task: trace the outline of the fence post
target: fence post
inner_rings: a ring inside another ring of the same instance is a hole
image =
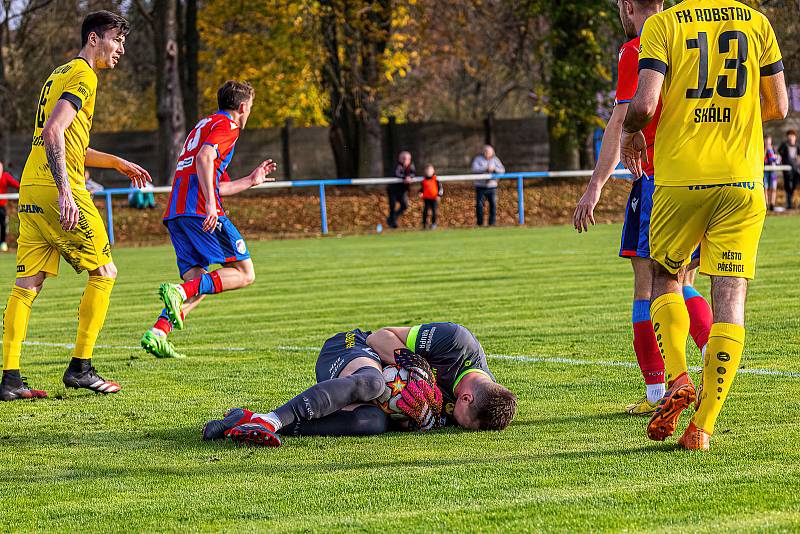
[[[319,184],[320,202],[321,222],[322,234],[324,235],[328,234],[328,229],[326,207],[325,187],[324,183]]]
[[[518,176],[517,179],[518,205],[518,221],[519,225],[525,225],[524,210],[524,180],[522,176]]]
[[[291,131],[293,123],[293,118],[285,118],[284,125],[281,130],[282,152],[282,160],[284,178],[288,180],[292,179],[291,146]]]
[[[107,229],[109,240],[109,244],[113,245],[115,240],[114,236],[113,213],[112,196],[110,192],[106,192],[105,195],[106,200],[107,222]]]

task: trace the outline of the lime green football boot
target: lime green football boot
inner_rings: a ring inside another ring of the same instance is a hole
[[[184,324],[182,314],[182,305],[184,301],[184,296],[179,284],[164,283],[159,286],[159,295],[169,315],[170,320],[176,329],[183,329]]]
[[[185,358],[185,355],[177,352],[173,345],[168,339],[166,335],[159,335],[148,330],[143,336],[141,340],[141,345],[144,350],[158,358]]]

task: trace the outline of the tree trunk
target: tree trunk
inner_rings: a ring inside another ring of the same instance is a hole
[[[574,131],[559,124],[556,118],[552,116],[548,116],[547,124],[549,137],[549,170],[575,170],[579,169],[579,165],[578,142]]]
[[[382,109],[379,94],[383,70],[382,60],[388,41],[391,28],[391,0],[368,0],[368,9],[362,10],[359,38],[360,58],[360,78],[358,88],[359,103],[358,108],[358,177],[375,177],[383,174],[383,131],[381,124]]]
[[[8,134],[10,127],[7,110],[11,108],[9,96],[10,92],[6,75],[4,48],[7,29],[7,18],[8,14],[6,10],[6,17],[0,25],[0,109],[4,111],[0,115],[0,160],[6,165],[8,157]]]
[[[327,113],[330,124],[330,131],[329,136],[336,167],[337,178],[351,178],[356,176],[357,146],[356,128],[352,102],[349,100],[345,75],[345,68],[339,58],[339,18],[344,15],[332,1],[322,2],[324,10],[321,22],[322,35],[326,58],[322,73],[323,84],[328,91],[330,100]]]
[[[197,26],[197,0],[185,0],[181,19],[183,23],[182,39],[183,63],[184,67],[181,72],[183,73],[182,83],[183,105],[187,124],[193,125],[200,119],[198,83],[198,64],[199,36]]]
[[[169,185],[172,181],[177,160],[185,135],[185,121],[181,89],[177,16],[177,0],[160,0],[155,2],[154,18],[154,37],[156,68],[156,86],[158,130],[158,173],[156,182]]]

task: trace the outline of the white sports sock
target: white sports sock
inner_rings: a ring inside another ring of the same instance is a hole
[[[159,336],[161,336],[165,337],[168,335],[163,331],[154,327],[152,327],[149,331]]]
[[[276,432],[281,429],[283,425],[278,417],[275,412],[271,412],[266,414],[254,413],[251,420],[254,419],[260,419],[268,423],[273,427]]]
[[[646,384],[646,394],[648,402],[652,404],[658,402],[664,396],[665,392],[665,386],[664,382],[659,384]]]

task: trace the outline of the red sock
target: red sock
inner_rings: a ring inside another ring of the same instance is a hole
[[[713,313],[707,301],[695,289],[690,286],[686,286],[683,290],[686,305],[690,319],[690,334],[698,348],[701,350],[707,345],[711,328],[713,321]]]
[[[642,373],[645,382],[647,385],[664,383],[665,377],[665,371],[664,362],[659,349],[657,340],[650,320],[646,320],[633,323],[633,330],[634,334],[633,343],[638,363]]]
[[[168,334],[172,331],[173,327],[172,323],[164,316],[159,316],[159,317],[154,326],[154,328],[160,330],[166,334]]]
[[[188,299],[197,295],[199,291],[201,280],[202,282],[202,274],[201,276],[191,280],[184,282],[181,286],[186,294],[186,298]]]

